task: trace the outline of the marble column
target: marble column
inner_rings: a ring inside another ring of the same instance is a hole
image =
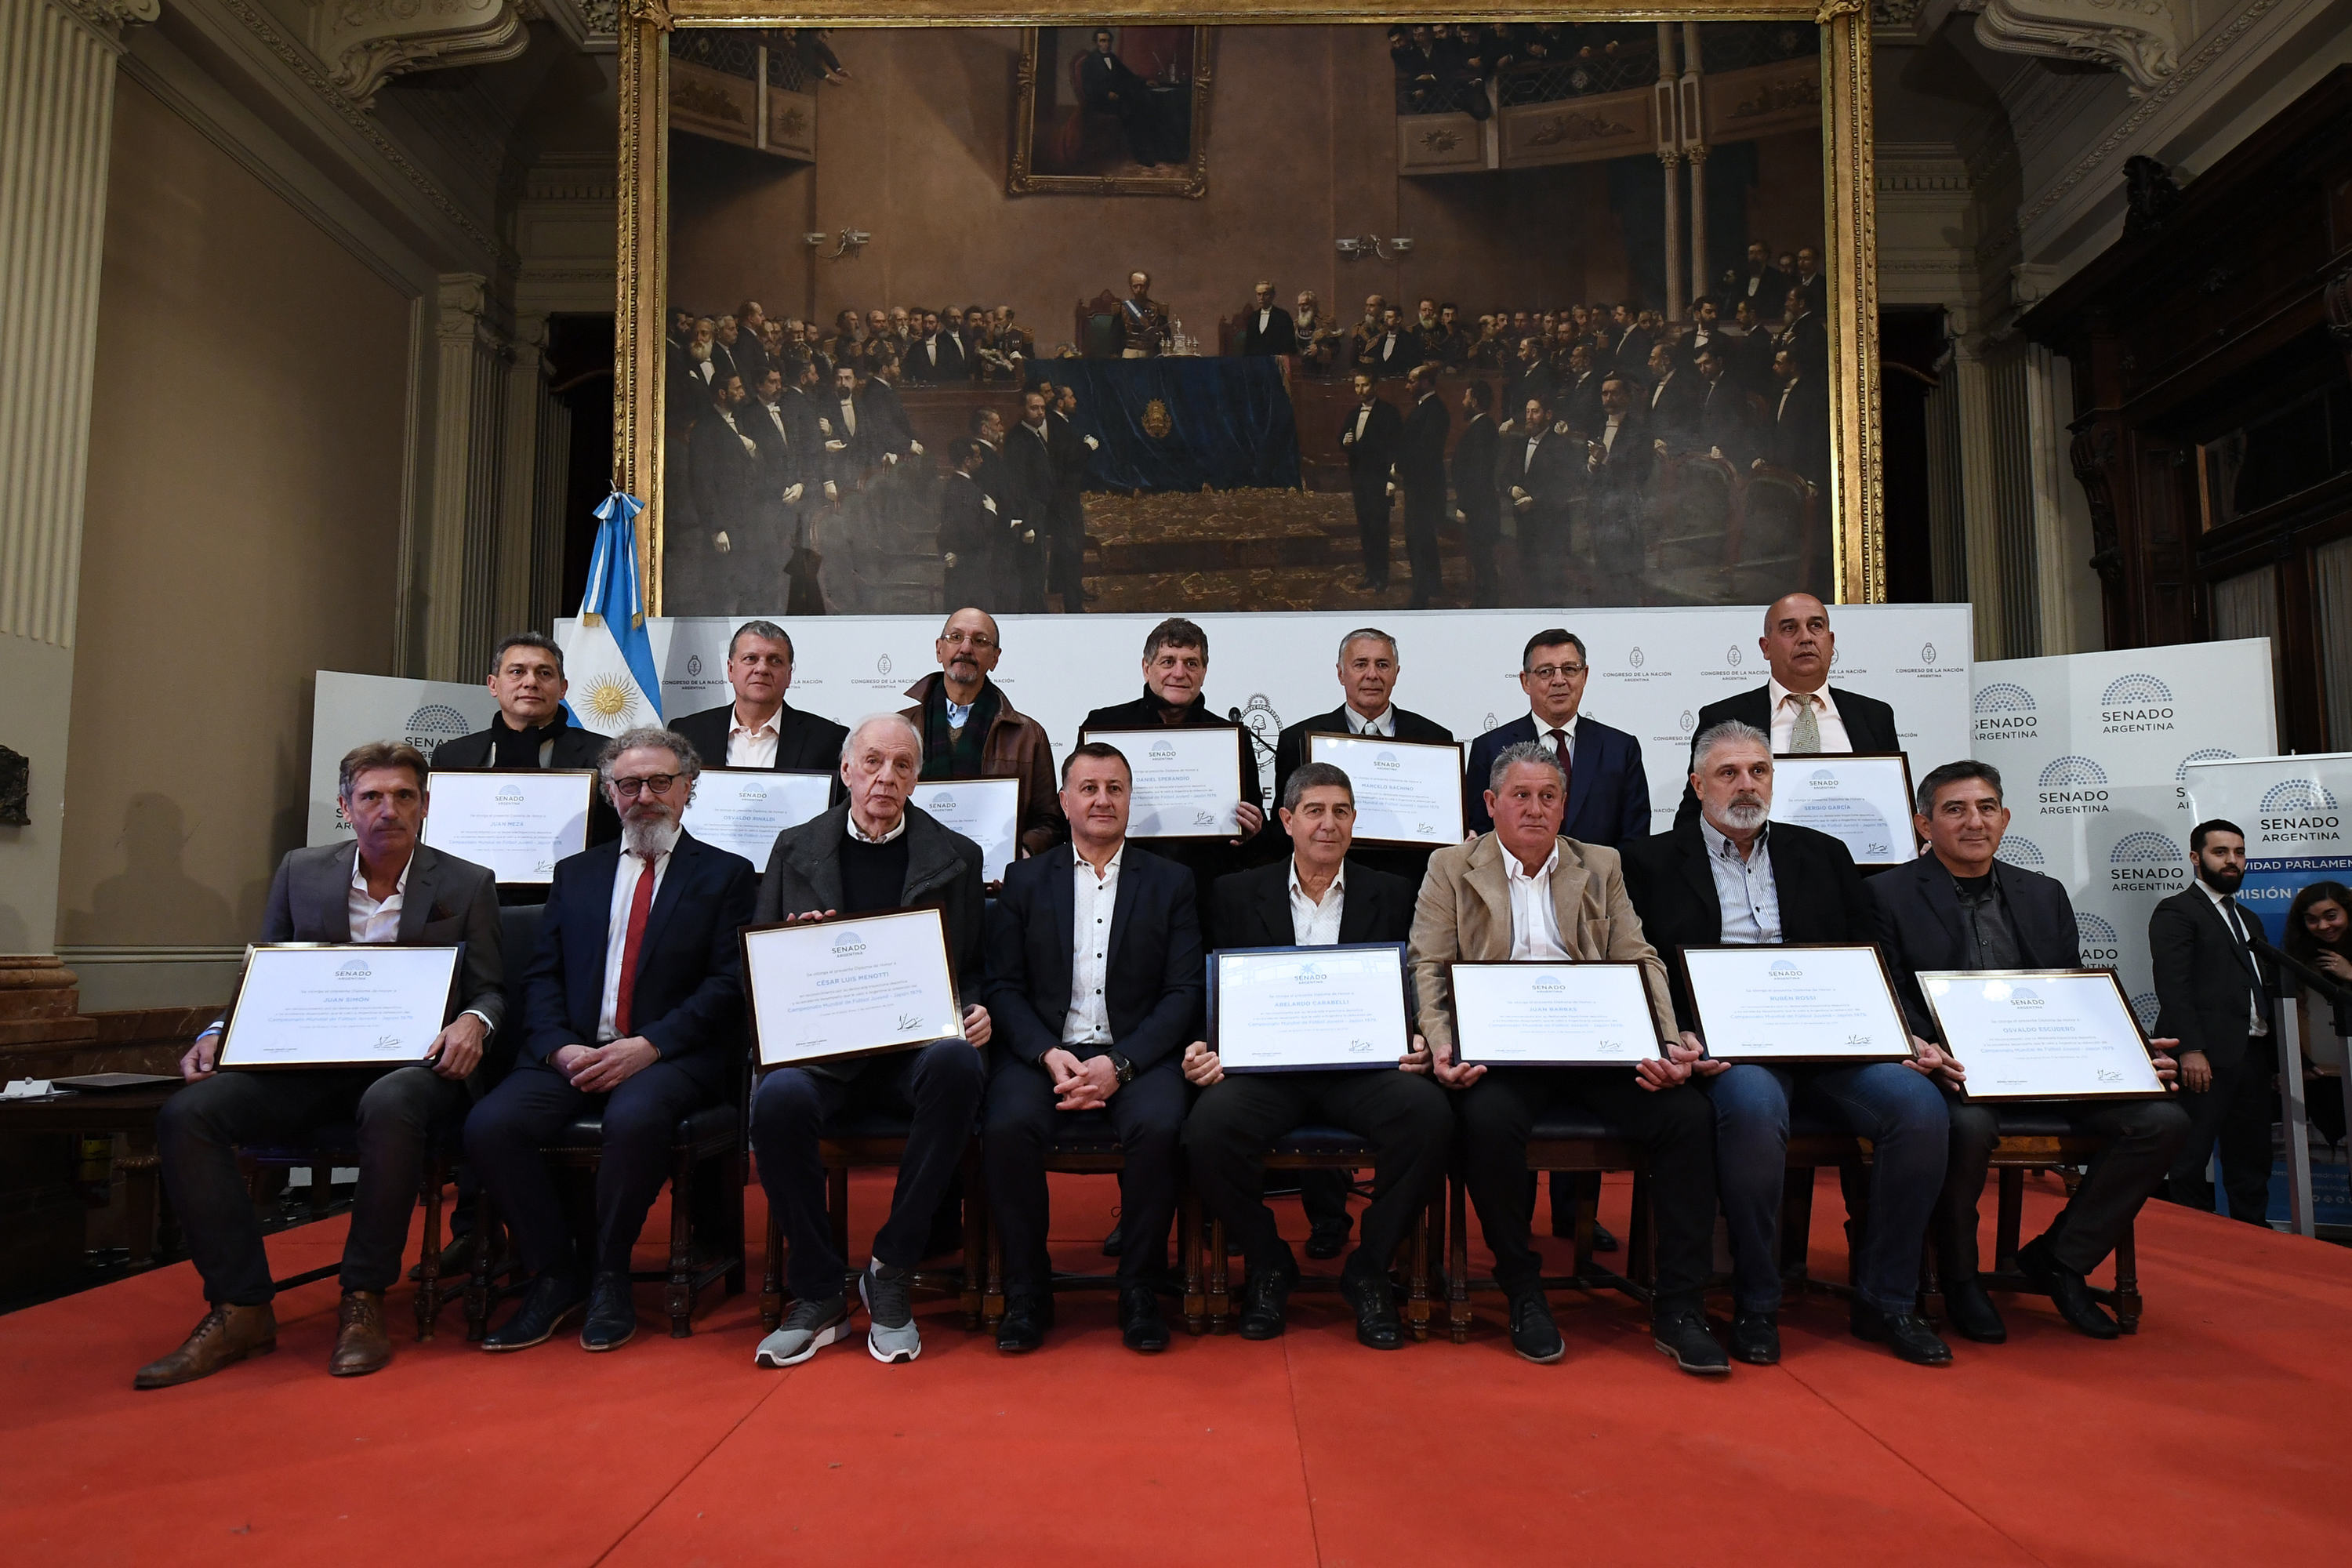
[[[505,321],[482,273],[451,273],[439,279],[433,489],[422,570],[424,673],[428,679],[467,680],[481,678],[498,631],[501,472],[505,450],[508,380],[513,352]]]

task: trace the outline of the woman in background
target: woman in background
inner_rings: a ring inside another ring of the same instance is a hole
[[[2296,894],[2285,921],[2284,950],[2291,956],[2352,989],[2352,890],[2335,881],[2324,880],[2308,884]],[[2298,1017],[2307,1081],[2315,1076],[2327,1080],[2318,1092],[2305,1095],[2309,1121],[2332,1144],[2344,1142],[2346,1119],[2340,1079],[2347,1068],[2344,1042],[2331,1034],[2332,1004],[2306,989],[2299,1000]],[[2314,1029],[2315,1016],[2323,1022]]]

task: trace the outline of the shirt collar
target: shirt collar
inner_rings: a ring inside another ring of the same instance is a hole
[[[1549,879],[1557,868],[1559,858],[1559,845],[1556,839],[1551,853],[1542,866],[1532,875],[1525,870],[1519,858],[1498,841],[1497,847],[1501,850],[1507,879],[1514,882],[1532,882],[1540,879]]]
[[[1299,879],[1296,854],[1288,861],[1287,890],[1293,898],[1307,899]],[[1307,900],[1320,909],[1333,894],[1344,894],[1344,862],[1327,889],[1323,899]]]
[[[780,736],[781,707],[764,721],[755,726],[746,726],[740,721],[730,705],[729,737],[744,736],[754,738],[764,736]]]
[[[853,810],[845,817],[848,834],[854,841],[876,845],[886,844],[896,840],[906,831],[908,817],[903,811],[897,824],[887,833],[877,837],[869,836],[860,827]]]
[[[369,889],[362,858],[355,847],[351,884],[352,889],[373,898]],[[408,859],[404,864],[396,880],[394,891],[385,901],[404,895],[405,886],[415,862],[415,851],[413,847]]]
[[[2214,889],[2201,878],[2193,878],[2195,884],[2199,889],[2217,909],[2221,909],[2225,900],[2234,896],[2222,893]]]
[[[1108,861],[1097,880],[1106,880],[1118,874],[1121,868],[1126,842],[1122,840],[1119,847]],[[1094,868],[1083,855],[1079,854],[1073,848],[1074,872],[1088,875],[1095,875]]]
[[[1786,699],[1801,694],[1794,693],[1772,677],[1768,677],[1768,689],[1769,700],[1769,712],[1778,713]],[[1836,717],[1837,710],[1826,681],[1812,695],[1820,713]]]
[[[1564,731],[1572,742],[1576,736],[1580,713],[1571,715],[1564,721],[1557,725],[1549,724],[1530,710],[1529,720],[1534,725],[1538,738],[1544,737],[1556,728]]]
[[[1767,848],[1770,825],[1769,821],[1761,827],[1748,857],[1742,861],[1735,845],[1702,814],[1699,818],[1699,824],[1710,859],[1727,858],[1738,864],[1753,865],[1756,851]]]
[[[1377,727],[1385,723],[1390,731],[1393,730],[1394,707],[1391,703],[1379,714],[1368,720],[1350,705],[1343,706],[1345,720],[1351,732],[1357,734],[1374,733]]]

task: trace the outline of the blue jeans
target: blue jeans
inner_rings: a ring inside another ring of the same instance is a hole
[[[1898,1062],[1843,1066],[1737,1064],[1705,1082],[1716,1108],[1717,1174],[1735,1267],[1735,1300],[1740,1312],[1772,1313],[1781,1302],[1781,1283],[1774,1241],[1780,1208],[1791,1098],[1803,1095],[1807,1108],[1874,1143],[1868,1207],[1853,1270],[1855,1294],[1885,1314],[1916,1312],[1925,1232],[1943,1184],[1948,1150],[1948,1114],[1940,1092],[1927,1077]]]

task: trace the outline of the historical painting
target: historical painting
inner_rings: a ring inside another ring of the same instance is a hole
[[[668,34],[666,206],[659,206],[660,370],[645,350],[624,421],[659,406],[658,605],[668,615],[923,613],[970,602],[1001,612],[1748,605],[1801,586],[1835,599],[1871,592],[1857,557],[1870,538],[1868,282],[1853,279],[1853,214],[1867,211],[1867,169],[1824,168],[1830,146],[1853,147],[1854,76],[1810,13],[1752,22],[778,29],[687,25]],[[1143,199],[1156,180],[1194,199]],[[1213,115],[1220,167],[1203,184]]]

